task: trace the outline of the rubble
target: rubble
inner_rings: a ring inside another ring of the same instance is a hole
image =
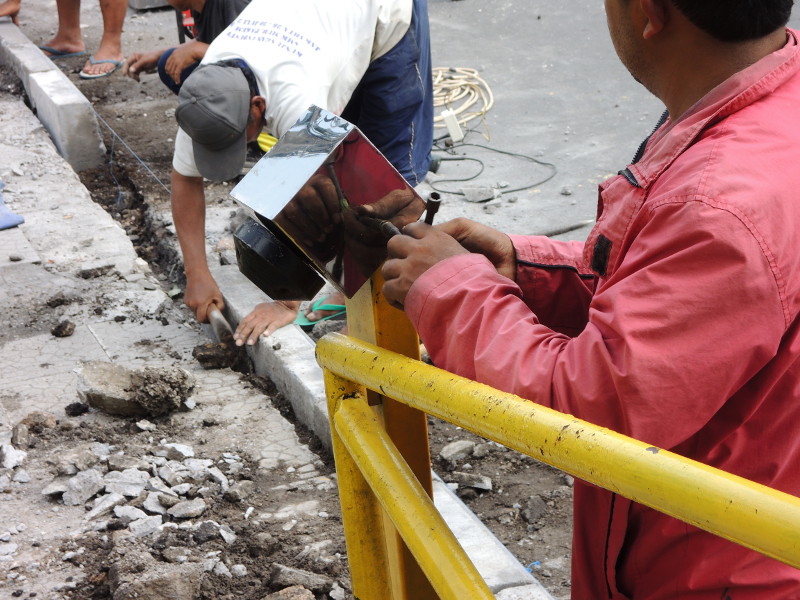
[[[100,361],[88,361],[83,363],[78,372],[78,395],[89,405],[110,415],[125,416],[161,416],[177,410],[187,401],[194,386],[193,377],[185,370],[179,367],[146,367],[134,371],[116,363]]]

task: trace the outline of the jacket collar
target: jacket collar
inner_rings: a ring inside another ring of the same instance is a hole
[[[623,173],[635,185],[646,189],[687,149],[706,128],[762,98],[767,95],[800,70],[800,47],[798,43],[798,32],[787,28],[788,41],[785,46],[731,77],[712,90],[675,122],[668,118],[646,142],[646,149],[640,161],[630,165]]]

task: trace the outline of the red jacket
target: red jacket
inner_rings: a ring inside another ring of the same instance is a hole
[[[598,223],[585,243],[552,241],[541,237],[512,237],[517,253],[517,283],[504,278],[480,255],[460,255],[438,264],[412,285],[405,308],[437,366],[649,443],[800,497],[800,98],[800,56],[794,31],[787,46],[718,86],[676,122],[666,121],[650,139],[640,160],[601,185]],[[576,482],[573,557],[573,600],[623,599],[650,600],[780,600],[800,598],[800,571],[589,484]]]

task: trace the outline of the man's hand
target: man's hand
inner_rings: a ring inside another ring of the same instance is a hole
[[[198,321],[202,323],[208,322],[208,312],[210,304],[215,304],[220,310],[224,309],[225,304],[220,290],[210,273],[201,275],[191,276],[187,273],[187,280],[186,291],[184,297],[184,302],[190,309],[194,311]]]
[[[450,235],[470,252],[482,254],[487,257],[500,274],[512,280],[516,281],[516,252],[509,236],[499,231],[465,218],[458,218],[441,224],[436,228]]]
[[[248,345],[254,345],[260,335],[268,336],[278,329],[293,322],[298,314],[300,302],[290,301],[282,302],[269,302],[258,304],[238,325],[234,335],[234,339],[237,346]]]
[[[124,74],[139,82],[139,77],[140,73],[150,73],[156,70],[158,61],[164,50],[157,50],[148,52],[137,52],[130,55],[125,62],[123,69]]]
[[[392,305],[402,309],[408,292],[415,281],[429,269],[441,261],[453,256],[470,252],[450,235],[436,227],[432,227],[423,223],[415,222],[403,228],[403,235],[396,235],[389,240],[387,246],[389,259],[385,262],[382,271],[385,281],[382,293]]]
[[[184,69],[193,64],[199,62],[203,58],[208,47],[207,44],[193,40],[177,46],[167,59],[164,67],[167,75],[177,84],[181,84],[181,75]]]

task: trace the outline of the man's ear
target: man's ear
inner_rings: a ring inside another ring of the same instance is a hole
[[[650,39],[660,33],[666,25],[669,19],[669,9],[667,5],[668,0],[639,0],[643,13],[647,20],[643,34],[643,38],[646,40]]]
[[[258,109],[260,115],[263,119],[266,111],[266,102],[263,96],[252,96],[250,103],[251,112],[254,108]]]

